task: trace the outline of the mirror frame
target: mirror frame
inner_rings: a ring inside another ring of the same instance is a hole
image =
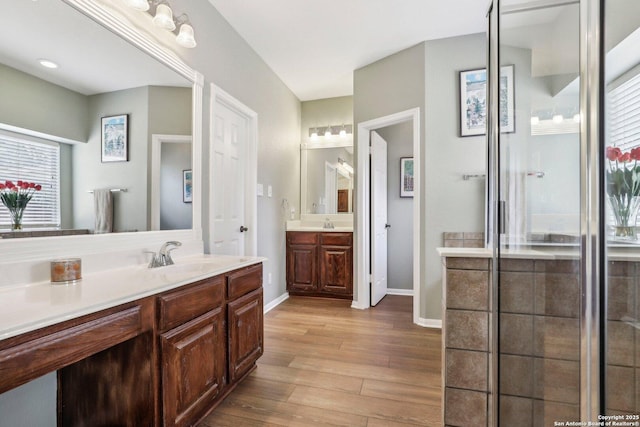
[[[327,148],[333,148],[354,147],[353,137],[349,136],[347,140],[327,142],[309,142],[300,144],[300,157],[301,161],[300,168],[300,215],[310,219],[316,217],[324,219],[328,214],[313,214],[307,213],[307,200],[308,196],[307,191],[308,180],[307,175],[308,150],[322,149]],[[331,214],[329,215],[340,215],[340,218],[348,219],[353,218],[353,210],[352,212]],[[355,204],[354,202],[353,208],[355,208]],[[355,183],[355,176],[354,178],[354,185]],[[353,166],[355,169],[355,164]]]
[[[162,242],[169,240],[180,240],[183,246],[199,253],[203,253],[202,224],[202,166],[201,162],[203,117],[203,97],[204,77],[181,60],[175,53],[160,45],[156,39],[131,23],[124,14],[96,0],[60,0],[77,10],[116,35],[122,38],[192,82],[192,159],[193,181],[193,208],[192,229],[182,230],[131,232],[52,237],[39,237],[8,239],[0,240],[0,251],[3,255],[2,263],[21,263],[70,255],[77,256],[109,252],[117,252],[139,248],[157,249]],[[40,279],[35,274],[43,272],[33,272],[33,280]],[[13,278],[7,277],[7,281],[11,282]],[[142,257],[137,262],[145,262]]]

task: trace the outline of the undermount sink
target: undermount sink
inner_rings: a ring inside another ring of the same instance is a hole
[[[158,278],[162,278],[169,281],[177,281],[193,277],[202,276],[214,272],[221,269],[236,268],[239,263],[244,263],[252,260],[250,257],[227,256],[221,255],[214,255],[212,256],[203,256],[182,258],[174,259],[174,264],[157,268],[147,269],[148,273]]]

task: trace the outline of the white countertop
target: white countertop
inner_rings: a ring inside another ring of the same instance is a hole
[[[311,221],[291,220],[286,222],[286,231],[297,231],[320,232],[353,232],[353,224],[352,220],[340,220],[333,218],[331,221],[335,228],[324,228],[324,221]]]
[[[250,257],[211,255],[202,254],[175,259],[175,265],[150,269],[145,265],[138,265],[90,274],[83,274],[83,278],[77,283],[68,285],[54,284],[48,281],[25,285],[0,288],[0,341],[14,336],[119,305],[179,287],[189,283],[218,275],[233,270],[265,261],[263,257]]]

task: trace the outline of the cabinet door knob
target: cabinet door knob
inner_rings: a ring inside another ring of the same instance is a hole
[[[240,226],[240,232],[243,232],[248,231],[248,228],[243,226]]]

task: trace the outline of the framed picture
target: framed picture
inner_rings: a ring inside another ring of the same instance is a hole
[[[183,170],[183,203],[192,203],[192,170]]]
[[[484,135],[486,131],[486,111],[487,107],[486,94],[487,76],[486,69],[477,69],[459,72],[460,92],[460,137]],[[506,133],[515,132],[514,83],[514,65],[501,66],[499,91],[500,103],[500,117],[499,117],[501,132]]]
[[[101,122],[101,158],[102,162],[119,162],[128,161],[128,114],[114,116],[102,117]]]
[[[400,192],[400,197],[414,197],[414,161],[413,157],[401,157],[400,160],[400,185],[401,183]]]

